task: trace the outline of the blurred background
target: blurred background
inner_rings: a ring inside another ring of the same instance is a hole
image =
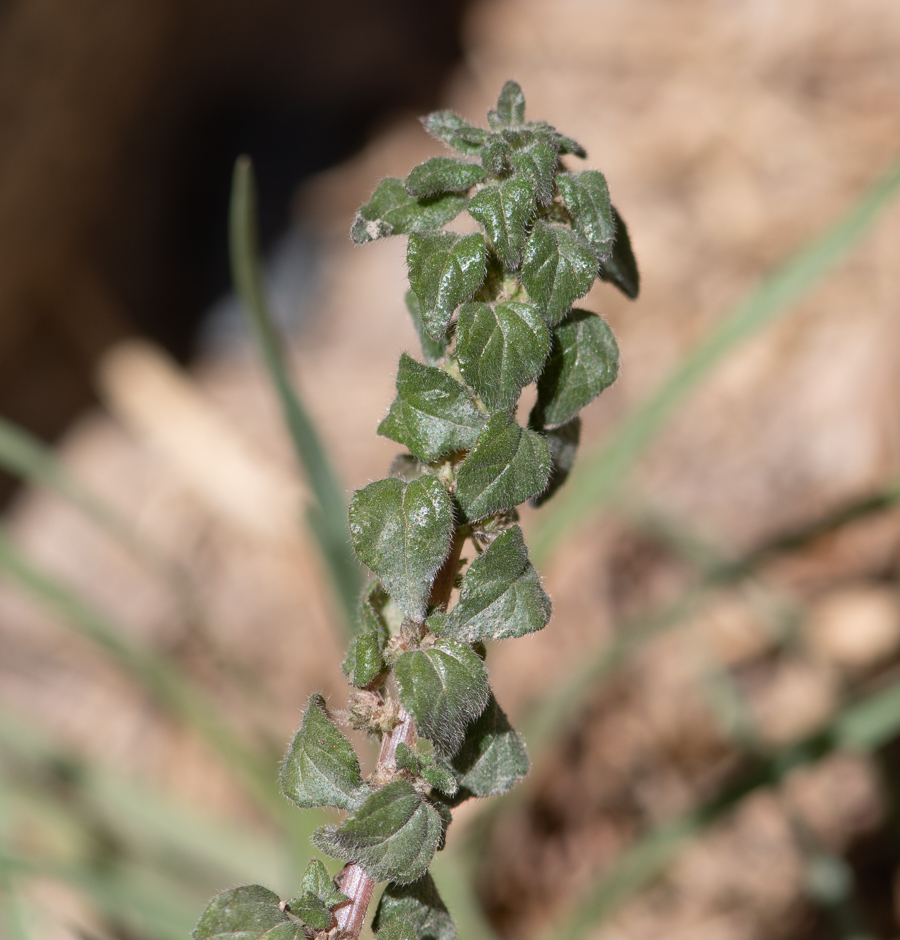
[[[346,237],[353,214],[383,176],[399,176],[440,150],[416,117],[445,106],[480,124],[507,77],[523,84],[530,118],[548,120],[584,145],[628,223],[644,282],[636,303],[598,283],[583,304],[611,323],[623,354],[619,382],[587,410],[578,470],[558,497],[523,520],[555,612],[545,632],[489,651],[495,694],[528,742],[534,770],[514,796],[463,808],[434,872],[463,938],[892,939],[900,934],[900,266],[900,6],[891,0],[433,0],[235,3],[231,0],[0,0],[0,686],[0,932],[5,940],[173,940],[186,936],[214,891],[256,881],[290,898],[308,857],[315,814],[296,814],[275,792],[276,767],[311,689],[344,707],[341,615],[302,513],[310,498],[264,370],[230,291],[226,231],[232,162],[243,151],[255,160],[268,285],[274,316],[289,340],[292,372],[346,492],[384,475],[397,446],[374,434],[392,399],[397,357],[416,343],[403,303],[405,239],[354,248]]]

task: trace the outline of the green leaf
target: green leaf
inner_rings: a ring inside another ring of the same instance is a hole
[[[394,670],[402,705],[413,715],[419,734],[432,741],[440,754],[452,755],[463,741],[466,724],[480,713],[487,701],[489,691],[486,667],[480,657],[469,647],[452,639],[440,639],[433,647],[403,653],[395,663]]]
[[[602,280],[613,284],[621,290],[629,299],[636,299],[639,293],[640,279],[636,259],[631,244],[627,226],[615,208],[612,207],[613,219],[616,233],[611,256],[601,263],[599,276]]]
[[[396,748],[396,760],[397,766],[423,778],[428,785],[439,790],[444,793],[451,796],[457,792],[458,784],[452,770],[448,764],[442,760],[433,756],[411,748],[401,741]]]
[[[538,201],[544,206],[552,200],[554,189],[554,172],[556,168],[558,157],[556,149],[546,140],[537,139],[514,151],[510,159],[512,167],[519,173],[523,174],[532,181]]]
[[[446,353],[449,341],[445,333],[436,340],[431,338],[425,330],[418,298],[411,288],[405,295],[405,302],[419,337],[423,356],[426,362],[431,365],[435,365]]]
[[[484,129],[471,125],[453,112],[448,110],[444,110],[431,113],[421,121],[428,133],[447,144],[458,151],[468,155],[477,155],[490,133]]]
[[[398,919],[406,921],[412,925],[414,931],[413,936],[419,940],[455,940],[456,933],[452,919],[438,892],[431,875],[427,873],[423,878],[409,885],[388,884],[382,895],[373,922],[373,929],[381,936],[385,927]]]
[[[496,109],[488,112],[488,123],[493,128],[516,127],[524,125],[525,109],[525,99],[521,88],[517,82],[510,80],[504,84],[499,96]]]
[[[600,262],[606,262],[612,254],[617,229],[610,200],[607,182],[602,173],[594,170],[587,170],[580,173],[559,175],[556,181],[563,202],[571,215],[575,228],[592,246]]]
[[[333,857],[358,863],[374,881],[389,880],[403,884],[415,881],[424,875],[442,838],[442,820],[436,809],[419,795],[408,781],[398,779],[373,793],[357,812],[338,826],[322,827],[313,835],[313,842],[320,849]]]
[[[494,411],[513,407],[518,399],[522,389],[539,375],[550,350],[550,334],[537,308],[532,305],[511,301],[492,306],[478,302],[468,303],[460,309],[457,327],[457,357],[463,377],[481,397],[488,408]]]
[[[306,893],[288,901],[286,906],[290,913],[297,917],[309,926],[317,930],[325,930],[330,928],[334,921],[334,914],[324,903],[321,899],[310,893]]]
[[[581,419],[577,416],[568,422],[555,429],[543,432],[543,437],[549,446],[551,455],[551,469],[547,488],[531,500],[531,505],[537,508],[545,504],[565,482],[573,466],[580,441]]]
[[[432,461],[451,452],[471,449],[485,423],[485,415],[479,410],[464,387],[441,369],[421,364],[404,353],[401,357],[396,383],[397,398],[392,405],[388,415],[379,425],[378,433],[406,446],[413,454],[426,461]]]
[[[443,192],[466,192],[477,183],[482,182],[485,175],[481,166],[458,158],[442,157],[434,157],[413,168],[406,180],[406,190],[413,197],[433,196]]]
[[[319,859],[312,859],[308,865],[301,881],[301,891],[311,894],[318,898],[328,907],[334,907],[348,901],[348,897],[336,889],[334,881],[323,864]]]
[[[526,123],[526,128],[541,136],[546,138],[560,155],[571,154],[584,159],[588,154],[581,145],[571,138],[561,134],[551,125],[543,121],[531,121]]]
[[[538,382],[538,397],[535,409],[535,416],[540,426],[558,426],[571,420],[580,410],[614,382],[618,374],[619,360],[618,346],[610,328],[599,316],[585,310],[575,309],[554,329],[552,350]]]
[[[315,427],[292,383],[282,349],[281,339],[269,314],[262,278],[257,232],[256,199],[252,165],[248,158],[242,157],[235,164],[229,215],[229,246],[232,276],[236,290],[241,300],[272,385],[277,395],[295,453],[315,496],[316,504],[307,510],[307,522],[316,540],[329,574],[333,590],[345,615],[345,626],[351,623],[360,585],[360,573],[347,539],[345,494]]]
[[[475,446],[458,470],[456,497],[467,518],[474,521],[518,505],[541,492],[546,485],[550,470],[550,449],[538,433],[520,428],[508,413],[499,413],[491,418]]]
[[[354,638],[342,666],[343,671],[352,685],[361,688],[366,686],[373,682],[384,669],[383,651],[384,641],[383,635],[376,632],[366,632]]]
[[[441,633],[465,643],[519,637],[542,629],[550,619],[551,603],[541,586],[539,576],[529,560],[521,529],[514,525],[497,537],[484,552],[473,560],[464,577],[458,600],[441,627]]]
[[[525,245],[527,228],[535,214],[535,186],[527,176],[516,175],[499,184],[483,187],[470,201],[468,207],[469,214],[485,227],[490,244],[507,268],[513,269],[518,267]]]
[[[350,530],[354,547],[360,559],[378,576],[401,611],[413,621],[422,622],[432,581],[449,552],[453,528],[453,510],[449,496],[438,480],[432,477],[423,477],[410,483],[391,478],[377,481],[354,493],[350,509]]]
[[[485,170],[494,176],[502,176],[510,169],[513,150],[512,146],[501,136],[497,134],[492,134],[486,140],[479,154],[481,162]]]
[[[351,744],[328,717],[323,696],[314,692],[310,697],[302,723],[283,762],[280,774],[281,791],[286,798],[301,808],[331,806],[352,811],[361,805],[370,791],[363,782],[357,756]]]
[[[483,236],[479,233],[463,236],[451,233],[437,233],[425,235],[412,235],[408,241],[407,258],[410,284],[419,302],[424,331],[434,340],[442,340],[454,309],[471,297],[483,281],[486,270],[486,252]]]
[[[526,244],[522,265],[522,281],[531,298],[540,306],[550,325],[557,323],[564,315],[574,301],[588,292],[598,272],[598,262],[593,250],[583,237],[562,225],[551,225],[538,219]]]
[[[418,940],[415,926],[410,920],[400,917],[391,920],[385,924],[376,936],[376,940]]]
[[[351,237],[355,244],[364,244],[380,238],[440,228],[458,215],[466,205],[466,197],[451,193],[430,197],[416,198],[408,193],[404,181],[396,178],[386,178],[380,182],[369,202],[360,208],[351,227]]]
[[[257,940],[266,936],[270,940],[306,940],[301,928],[279,907],[280,899],[274,892],[258,885],[248,885],[228,890],[218,895],[209,905],[192,933],[193,940]]]
[[[511,726],[504,712],[492,694],[481,716],[469,726],[462,746],[452,761],[461,789],[457,799],[466,791],[477,798],[506,793],[528,773],[529,762],[523,743]]]

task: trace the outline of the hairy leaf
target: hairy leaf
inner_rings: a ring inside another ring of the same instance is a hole
[[[434,365],[445,355],[449,342],[446,334],[442,334],[437,340],[431,338],[425,330],[418,298],[411,288],[405,295],[405,302],[419,337],[424,360],[429,364]]]
[[[398,917],[388,921],[376,935],[376,940],[418,940],[415,926],[408,918]]]
[[[431,196],[444,192],[464,192],[483,180],[485,175],[481,166],[458,158],[442,157],[434,157],[413,168],[406,180],[406,189],[409,194],[415,197]]]
[[[492,128],[517,127],[524,124],[525,110],[525,99],[521,88],[517,82],[510,80],[504,84],[499,96],[496,109],[488,112],[488,123]]]
[[[535,214],[535,187],[531,179],[523,175],[515,175],[498,185],[486,186],[473,196],[468,205],[469,214],[485,227],[491,245],[506,267],[512,269],[518,267],[525,246],[526,229]]]
[[[325,930],[331,927],[334,920],[334,914],[324,903],[321,899],[310,893],[305,893],[288,901],[286,906],[290,913],[297,917],[307,925],[317,930]]]
[[[490,410],[510,409],[516,402],[522,389],[539,375],[550,349],[550,334],[537,308],[528,304],[510,301],[493,306],[478,302],[468,303],[460,309],[457,327],[457,357],[463,377],[478,393]]]
[[[556,149],[546,140],[537,139],[514,151],[510,159],[511,164],[514,169],[527,177],[532,181],[538,201],[543,205],[548,204],[553,197],[554,181],[554,172],[558,158]]]
[[[531,130],[540,135],[546,137],[557,152],[561,155],[571,154],[584,159],[587,155],[586,150],[576,141],[571,138],[561,134],[551,125],[543,121],[532,121],[526,123],[526,128]]]
[[[575,308],[554,330],[552,351],[538,382],[538,396],[536,410],[541,426],[557,426],[565,423],[615,381],[618,372],[619,358],[618,346],[610,328],[598,315]]]
[[[460,467],[457,476],[457,500],[469,520],[474,521],[518,505],[541,492],[546,485],[550,470],[550,455],[548,447],[538,433],[520,428],[509,414],[501,412],[491,418],[475,446]]]
[[[384,640],[383,636],[375,631],[363,633],[354,638],[342,666],[343,671],[352,685],[361,688],[368,685],[375,680],[384,668],[383,652]]]
[[[508,791],[528,773],[529,762],[523,743],[511,726],[506,716],[492,693],[488,703],[480,717],[469,726],[463,745],[452,761],[461,789],[456,801],[466,792],[478,798],[501,794]]]
[[[402,705],[414,716],[419,734],[432,741],[439,753],[448,756],[453,754],[462,742],[466,724],[480,713],[487,701],[489,692],[486,667],[480,657],[469,647],[452,639],[441,639],[432,647],[403,653],[396,662],[394,670]]]
[[[612,210],[616,233],[611,256],[600,265],[600,276],[602,280],[612,283],[622,291],[629,299],[634,299],[638,296],[640,284],[639,272],[626,225],[614,206]]]
[[[540,306],[550,325],[557,324],[574,301],[588,292],[598,272],[598,262],[593,250],[583,237],[564,226],[554,225],[538,220],[526,245],[523,258],[521,275],[523,284],[534,301]]]
[[[192,933],[193,940],[259,940],[265,936],[268,940],[306,940],[301,927],[290,919],[279,907],[280,899],[275,893],[259,885],[248,885],[228,890],[216,896],[209,905]]]
[[[402,884],[412,883],[424,875],[442,838],[442,820],[436,809],[422,798],[408,781],[398,779],[373,793],[356,813],[337,826],[322,827],[313,835],[313,842],[321,850],[338,859],[357,862],[374,881],[390,880]]]
[[[485,170],[495,176],[501,176],[511,168],[512,147],[503,137],[497,134],[493,134],[488,137],[480,151],[480,160]]]
[[[351,228],[351,238],[357,244],[363,244],[387,236],[424,231],[441,227],[456,217],[468,202],[464,196],[450,193],[434,197],[416,198],[407,193],[404,181],[396,178],[386,178],[380,182],[370,201],[359,209]]]
[[[302,723],[283,762],[280,775],[281,790],[284,796],[301,808],[331,806],[352,811],[359,807],[370,791],[363,782],[357,757],[350,743],[331,721],[326,712],[324,697],[314,692],[310,697]]]
[[[448,110],[444,110],[431,113],[422,120],[424,127],[431,135],[444,142],[461,153],[472,155],[478,154],[489,134],[485,129],[471,125],[453,112]]]
[[[599,261],[603,262],[611,257],[616,230],[607,182],[603,174],[595,170],[587,170],[580,173],[559,175],[556,182],[563,202],[571,216],[576,230],[583,235],[594,250]]]
[[[479,233],[464,236],[442,232],[424,235],[412,235],[408,241],[407,258],[410,284],[418,300],[425,332],[433,339],[440,341],[444,335],[454,309],[460,304],[470,299],[484,279],[486,268],[486,252],[483,236]]]
[[[308,866],[301,881],[301,895],[287,902],[288,910],[307,924],[317,930],[325,930],[331,927],[334,919],[332,908],[348,901],[348,897],[337,890],[323,863],[318,859],[312,859]]]
[[[422,879],[409,885],[389,884],[384,890],[373,921],[373,928],[381,938],[383,929],[390,923],[399,919],[407,921],[414,929],[414,936],[420,940],[455,940],[456,932],[452,919],[438,892],[431,875],[427,873]]]
[[[464,577],[458,601],[441,627],[441,633],[467,643],[518,637],[540,630],[548,623],[551,612],[550,601],[541,586],[539,576],[529,560],[521,529],[514,525],[497,537],[482,554],[473,560]]]
[[[377,481],[356,492],[350,506],[350,532],[357,555],[379,578],[401,611],[412,620],[419,622],[423,619],[432,581],[449,552],[453,528],[453,510],[449,495],[435,477],[423,477],[411,482],[390,478]]]
[[[557,428],[543,432],[543,436],[549,446],[551,455],[551,470],[547,488],[531,500],[531,504],[537,508],[547,502],[565,482],[572,469],[580,440],[581,420],[578,416]]]
[[[441,369],[421,364],[404,353],[401,357],[396,383],[397,398],[392,405],[388,415],[379,425],[378,433],[406,446],[412,453],[426,461],[431,461],[454,451],[471,449],[486,421],[485,415],[479,410],[464,387]]]
[[[458,785],[450,765],[441,759],[412,748],[402,742],[397,745],[396,756],[397,766],[423,778],[428,785],[452,796],[458,790]]]

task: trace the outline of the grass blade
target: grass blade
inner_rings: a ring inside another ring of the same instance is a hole
[[[531,552],[538,564],[547,558],[567,534],[585,524],[603,508],[664,424],[686,397],[725,355],[775,320],[820,281],[823,276],[854,247],[900,190],[900,162],[897,162],[835,225],[780,267],[734,310],[690,353],[647,401],[632,412],[606,445],[577,463],[568,482],[536,525],[530,541]]]
[[[290,381],[279,337],[269,314],[260,271],[255,188],[251,160],[242,156],[235,165],[230,210],[230,245],[232,274],[236,290],[242,301],[267,371],[277,394],[298,461],[304,469],[318,505],[308,510],[308,520],[326,564],[348,628],[353,624],[361,582],[360,568],[352,552],[347,525],[347,502],[315,428]]]

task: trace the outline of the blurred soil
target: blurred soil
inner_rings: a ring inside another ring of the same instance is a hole
[[[615,328],[624,359],[620,380],[584,415],[587,445],[601,439],[762,274],[837,217],[900,154],[900,8],[891,0],[799,0],[795,3],[638,0],[485,0],[471,8],[465,34],[466,61],[446,88],[443,103],[478,122],[507,76],[522,82],[532,117],[546,118],[585,145],[629,225],[643,275],[642,297],[633,305],[602,284],[584,301]],[[757,756],[814,732],[849,697],[877,687],[900,667],[900,512],[889,510],[863,518],[757,566],[748,576],[705,595],[684,623],[644,644],[615,671],[536,765],[525,794],[483,838],[479,891],[489,916],[504,938],[545,932],[647,828],[700,805]],[[894,207],[848,262],[785,319],[723,362],[652,448],[616,510],[572,537],[543,570],[555,617],[543,634],[490,650],[494,688],[515,723],[587,658],[639,628],[643,617],[699,582],[703,558],[730,559],[889,483],[900,468],[898,336],[900,210]],[[304,534],[290,527],[302,501],[274,404],[249,350],[225,351],[196,364],[185,387],[146,348],[118,347],[100,376],[108,411],[87,416],[70,431],[59,450],[66,462],[188,573],[194,592],[188,609],[69,508],[41,492],[26,493],[8,517],[19,546],[97,601],[143,639],[171,652],[210,685],[235,723],[285,742],[310,688],[323,689],[338,708],[346,697],[322,574]],[[844,752],[791,775],[782,787],[760,789],[689,844],[664,874],[595,931],[605,937],[746,940],[837,935],[810,883],[811,858],[842,857],[855,881],[864,930],[886,940],[900,929],[895,898],[900,851],[890,832],[898,789],[892,748],[876,759]],[[317,225],[324,246],[316,318],[294,343],[295,375],[350,490],[384,474],[396,447],[373,432],[391,400],[398,353],[415,345],[403,308],[405,244],[393,239],[355,250],[345,236],[351,215],[383,175],[400,176],[438,149],[409,114],[387,128],[356,158],[314,179],[297,197],[297,211]],[[212,756],[170,724],[110,666],[5,587],[0,595],[0,697],[82,749],[211,811],[250,813]]]

